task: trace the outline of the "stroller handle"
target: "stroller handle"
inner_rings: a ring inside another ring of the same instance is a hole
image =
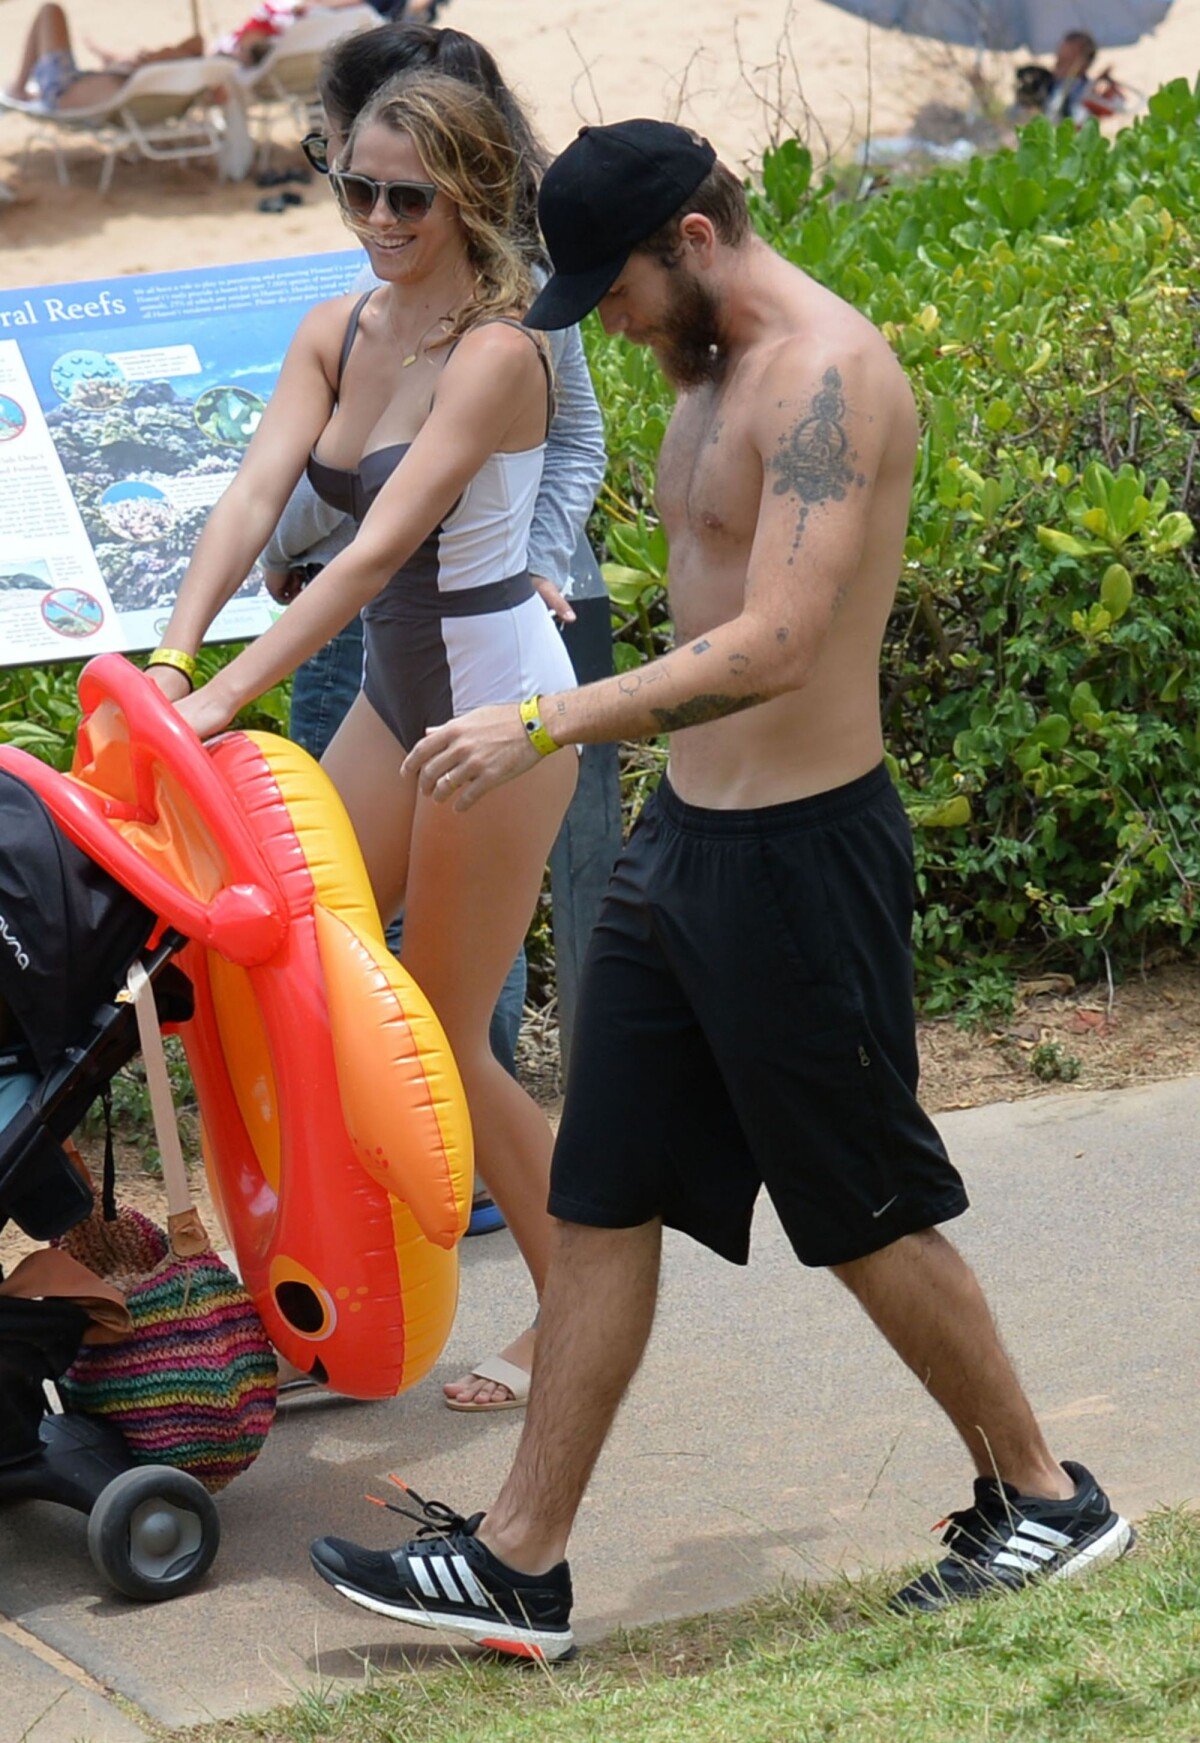
[[[68,778],[15,747],[0,747],[0,764],[36,791],[70,839],[151,910],[187,936],[244,967],[268,961],[284,940],[288,910],[280,883],[200,741],[150,679],[119,654],[103,654],[90,662],[80,676],[79,693],[83,714],[72,772]]]

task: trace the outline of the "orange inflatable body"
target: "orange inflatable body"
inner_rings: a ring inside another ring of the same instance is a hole
[[[271,735],[233,732],[203,746],[147,678],[118,655],[100,655],[79,680],[83,717],[72,776],[66,778],[15,749],[0,750],[0,762],[39,793],[67,834],[124,886],[192,942],[179,959],[196,989],[196,1016],[180,1030],[195,1080],[211,1188],[241,1271],[273,1343],[293,1364],[352,1397],[389,1397],[422,1379],[438,1357],[452,1324],[457,1294],[457,1243],[466,1226],[471,1196],[471,1136],[463,1091],[446,1039],[426,999],[387,949],[359,850],[340,800],[320,768],[298,747]]]

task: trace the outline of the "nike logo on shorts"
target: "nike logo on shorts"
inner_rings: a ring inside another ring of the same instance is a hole
[[[900,1195],[898,1192],[891,1198],[879,1209],[872,1213],[873,1218],[877,1219],[881,1216],[896,1203]]]

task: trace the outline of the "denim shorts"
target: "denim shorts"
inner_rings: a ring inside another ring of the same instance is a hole
[[[38,106],[49,113],[57,109],[65,92],[80,76],[72,53],[68,48],[49,52],[40,57],[32,69],[31,81],[36,84],[38,91]]]

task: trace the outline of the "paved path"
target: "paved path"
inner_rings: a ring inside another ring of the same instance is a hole
[[[781,1574],[812,1577],[929,1554],[931,1522],[970,1499],[966,1469],[939,1415],[831,1278],[796,1267],[772,1217],[762,1214],[748,1274],[670,1238],[660,1318],[648,1357],[600,1467],[574,1545],[578,1621],[585,1639],[612,1627],[725,1605],[769,1588]],[[940,1122],[975,1199],[956,1236],[982,1278],[1057,1450],[1093,1464],[1126,1513],[1200,1498],[1200,1452],[1194,1423],[1200,1078],[1140,1090],[1064,1096],[946,1115]],[[305,1542],[320,1530],[386,1543],[392,1521],[361,1501],[389,1469],[466,1512],[486,1503],[517,1442],[518,1417],[468,1418],[442,1410],[433,1384],[395,1402],[365,1406],[317,1398],[287,1408],[256,1467],[220,1498],[226,1540],[213,1578],[193,1596],[162,1607],[129,1606],[97,1588],[76,1517],[39,1504],[0,1514],[0,1612],[157,1721],[175,1725],[277,1703],[314,1678],[355,1681],[365,1658],[397,1668],[420,1640],[341,1603],[307,1572]],[[62,1743],[84,1736],[124,1743],[138,1734],[115,1708],[96,1723],[95,1696],[0,1638],[0,1743],[17,1743],[31,1719],[63,1695],[27,1743]],[[458,1373],[519,1326],[530,1297],[507,1234],[465,1245],[462,1316],[437,1378]]]

